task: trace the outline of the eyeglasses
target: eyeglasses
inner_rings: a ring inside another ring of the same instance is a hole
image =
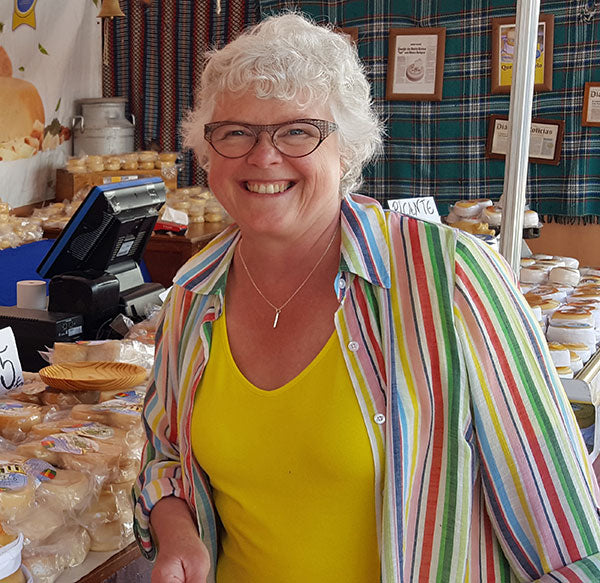
[[[334,122],[316,119],[300,119],[279,124],[263,125],[257,125],[225,121],[209,123],[204,125],[204,137],[218,154],[224,157],[233,159],[243,157],[249,154],[257,143],[261,133],[266,132],[269,136],[274,147],[282,154],[289,157],[298,158],[306,156],[313,152],[331,133],[337,130],[338,126]]]

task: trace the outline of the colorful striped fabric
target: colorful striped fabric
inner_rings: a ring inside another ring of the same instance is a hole
[[[342,244],[340,270],[334,284],[342,305],[335,315],[335,325],[376,460],[382,449],[386,464],[374,466],[382,487],[377,503],[381,546],[382,582],[488,583],[521,581],[600,582],[600,526],[595,481],[574,416],[553,366],[543,334],[502,257],[461,231],[383,210],[376,201],[356,195],[341,202]],[[180,270],[165,309],[157,339],[155,371],[143,412],[149,442],[144,451],[142,471],[135,487],[135,531],[145,556],[153,558],[156,552],[149,529],[149,512],[161,497],[173,495],[183,498],[196,510],[200,530],[214,561],[217,555],[217,523],[208,481],[191,454],[190,421],[195,390],[209,355],[212,323],[220,314],[227,273],[240,234],[235,225],[223,233]]]

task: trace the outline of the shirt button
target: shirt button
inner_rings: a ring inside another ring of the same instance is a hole
[[[386,419],[384,414],[379,413],[374,416],[374,420],[376,424],[380,425],[384,423]]]
[[[346,287],[346,283],[344,279],[340,279],[339,284],[340,289],[344,289]]]
[[[348,349],[353,352],[356,352],[359,348],[359,343],[355,341],[350,341],[348,344]]]

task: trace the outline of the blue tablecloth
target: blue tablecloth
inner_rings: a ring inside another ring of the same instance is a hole
[[[5,306],[11,306],[16,305],[16,285],[18,281],[25,280],[39,280],[43,279],[36,272],[37,267],[53,244],[53,240],[46,239],[22,245],[16,248],[10,248],[0,251],[0,305]]]
[[[51,247],[54,241],[50,239],[45,239],[0,251],[0,306],[11,306],[16,305],[16,285],[19,280],[41,280],[42,278],[37,274],[36,269]],[[140,267],[145,282],[151,281],[147,270],[143,262]]]

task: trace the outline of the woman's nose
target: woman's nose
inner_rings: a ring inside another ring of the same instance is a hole
[[[261,166],[267,166],[272,164],[281,162],[282,159],[282,155],[274,145],[271,138],[267,132],[261,132],[254,147],[247,156],[247,160],[249,163]]]

